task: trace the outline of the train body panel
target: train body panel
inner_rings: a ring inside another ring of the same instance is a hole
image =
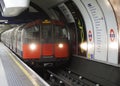
[[[13,41],[12,39],[13,43],[13,49],[11,49],[15,52],[17,52],[17,40],[16,42],[17,38],[17,32],[19,28],[15,28],[13,32]]]
[[[54,55],[53,50],[53,44],[52,43],[50,44],[42,44],[42,56],[53,56]]]
[[[39,44],[23,44],[23,59],[40,59],[41,54],[40,49],[41,49],[41,45]]]
[[[58,43],[56,44],[55,45],[55,51],[54,49],[55,57],[58,58],[65,58],[69,57],[69,51],[68,53],[69,49],[68,51],[69,47],[67,43]]]

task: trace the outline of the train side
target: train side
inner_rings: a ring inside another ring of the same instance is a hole
[[[65,26],[64,28],[64,24],[59,21],[43,21],[38,20],[31,22],[27,24],[19,26],[20,27],[15,27],[2,33],[1,36],[1,41],[14,52],[23,60],[28,62],[43,63],[55,62],[58,63],[58,61],[63,62],[67,61],[69,58],[69,47],[68,36],[68,32],[66,28]]]

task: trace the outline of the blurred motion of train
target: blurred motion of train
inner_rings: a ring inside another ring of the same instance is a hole
[[[6,31],[1,34],[1,41],[14,52],[23,60],[26,62],[37,63],[50,63],[48,62],[56,63],[60,64],[62,60],[62,62],[66,62],[69,58],[69,50],[68,35],[68,31],[66,27],[63,22],[55,20],[47,20],[43,21],[39,20],[35,20],[35,21],[19,26]]]

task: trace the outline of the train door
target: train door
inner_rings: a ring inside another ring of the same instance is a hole
[[[15,53],[16,51],[16,38],[17,36],[16,35],[17,27],[15,27],[12,33],[12,49]]]
[[[42,45],[41,54],[42,52],[42,57],[45,58],[52,58],[53,56],[53,32],[51,23],[43,23],[41,28],[41,32],[40,36],[41,38],[40,37],[41,41],[40,41]]]
[[[17,32],[17,54],[21,57],[22,57],[22,53],[21,46],[22,48],[21,39],[21,28],[19,28]]]
[[[19,28],[20,27],[16,27],[13,34],[13,51],[16,52],[17,52],[17,32]]]
[[[11,48],[13,51],[14,44],[13,46],[14,42],[14,35],[15,29],[13,29],[11,36]]]

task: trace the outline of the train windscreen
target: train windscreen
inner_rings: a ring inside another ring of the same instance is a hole
[[[23,35],[24,39],[23,42],[26,43],[34,42],[36,42],[34,43],[39,42],[40,36],[39,35],[40,31],[40,27],[38,26],[34,26],[36,27],[32,27],[28,29],[23,29],[24,33]]]
[[[68,39],[68,34],[66,28],[61,26],[56,26],[54,27],[55,33],[55,38],[56,40],[59,39],[57,40],[62,39]]]
[[[50,24],[43,24],[41,30],[41,41],[44,43],[51,43],[52,41],[53,36],[52,35],[52,25]]]

